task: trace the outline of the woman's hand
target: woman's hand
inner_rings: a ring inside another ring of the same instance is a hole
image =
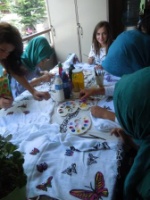
[[[54,74],[46,73],[44,73],[40,78],[42,82],[50,82],[51,78],[55,77],[54,76]]]
[[[6,109],[12,106],[13,100],[13,98],[11,97],[0,97],[0,108],[6,108]]]
[[[42,73],[43,75],[37,78],[35,78],[30,81],[30,85],[33,87],[41,84],[41,82],[50,82],[51,78],[54,77],[54,74],[51,74],[47,72],[48,73]]]
[[[94,57],[88,57],[88,62],[89,64],[93,64],[94,60]]]
[[[92,106],[91,108],[91,112],[92,116],[94,116],[96,118],[109,119],[107,120],[115,121],[115,114],[114,113],[110,111],[105,108],[103,108],[99,106]]]
[[[48,92],[44,92],[35,90],[34,91],[32,94],[35,100],[41,101],[44,100],[48,100],[50,98],[50,94]]]
[[[94,94],[94,88],[90,88],[92,89],[85,89],[81,90],[79,95],[81,100],[87,99],[89,97]]]
[[[93,95],[104,95],[105,93],[105,88],[90,88],[88,89],[84,89],[80,91],[80,99],[83,100]]]

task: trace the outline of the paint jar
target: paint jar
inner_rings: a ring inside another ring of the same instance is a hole
[[[84,77],[83,70],[81,69],[75,69],[73,70],[72,71],[72,77],[73,91],[76,92],[80,92],[81,89],[84,89]]]

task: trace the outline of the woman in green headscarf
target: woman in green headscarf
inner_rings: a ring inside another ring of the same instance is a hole
[[[42,36],[38,36],[38,37],[33,38],[28,44],[25,50],[22,55],[21,60],[23,65],[27,71],[26,77],[32,86],[35,86],[41,83],[42,82],[46,82],[50,81],[50,80],[53,75],[49,73],[46,71],[41,71],[42,67],[44,67],[45,62],[54,54],[54,50],[49,44],[46,38]],[[25,90],[25,88],[13,79],[11,81],[11,85],[13,96],[15,97],[17,96]]]
[[[114,95],[114,101],[115,113],[118,120],[125,134],[120,134],[125,138],[131,138],[137,146],[138,148],[137,154],[134,160],[134,162],[126,178],[124,185],[124,200],[138,200],[142,199],[146,200],[150,200],[150,88],[150,67],[147,67],[132,74],[123,76],[120,81],[116,85]]]

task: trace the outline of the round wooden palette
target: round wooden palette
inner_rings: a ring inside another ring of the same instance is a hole
[[[90,127],[91,125],[91,119],[87,116],[81,116],[83,117],[78,117],[71,119],[68,123],[67,127],[67,131],[72,134],[77,134],[77,135],[85,133]]]
[[[74,113],[78,108],[78,106],[76,102],[72,101],[69,101],[65,102],[59,105],[59,106],[57,110],[58,114],[61,116],[66,116],[67,114]]]

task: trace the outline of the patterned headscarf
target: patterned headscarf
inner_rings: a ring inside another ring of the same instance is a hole
[[[28,69],[32,71],[36,69],[35,68],[41,61],[45,59],[49,59],[50,57],[54,52],[54,50],[49,44],[45,37],[41,36],[40,36],[33,38],[28,44],[25,50],[22,55],[22,62],[24,66]]]
[[[130,200],[136,199],[136,196],[140,194],[143,199],[150,199],[150,140],[150,83],[150,67],[147,67],[132,74],[123,76],[120,81],[116,85],[114,95],[114,101],[115,113],[118,120],[125,132],[127,134],[137,141],[140,146],[136,156],[132,167],[128,174],[124,185],[124,189],[125,199]],[[149,182],[146,180],[149,175]]]

